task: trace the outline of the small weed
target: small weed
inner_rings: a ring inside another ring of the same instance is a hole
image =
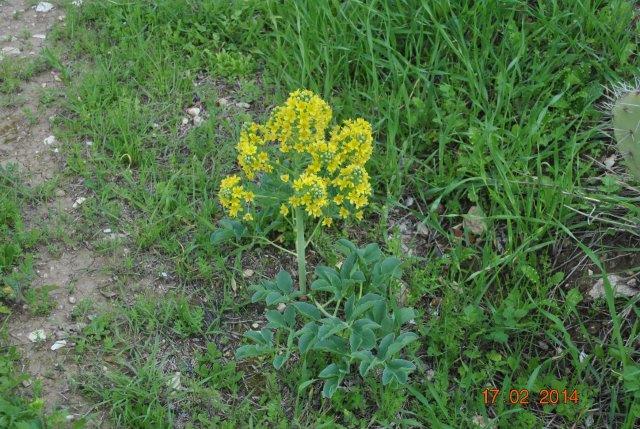
[[[94,307],[93,300],[88,298],[84,298],[77,302],[72,311],[71,316],[72,320],[83,320],[93,311]]]
[[[0,93],[8,94],[17,92],[22,82],[31,78],[36,74],[46,70],[47,64],[43,57],[37,57],[33,58],[6,58],[0,61]]]
[[[25,291],[24,298],[31,313],[37,316],[45,316],[49,314],[53,308],[55,308],[56,304],[55,300],[50,295],[51,291],[58,289],[58,286],[54,285],[45,285],[38,288],[30,288]]]

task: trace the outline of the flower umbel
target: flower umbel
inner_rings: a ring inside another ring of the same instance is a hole
[[[250,123],[242,129],[237,147],[237,160],[242,172],[228,177],[221,182],[220,200],[230,217],[241,217],[247,221],[254,219],[249,212],[255,194],[261,205],[276,205],[281,216],[288,216],[290,209],[301,208],[308,217],[316,218],[325,226],[330,226],[333,219],[362,218],[362,208],[367,205],[372,191],[365,165],[372,153],[373,145],[372,127],[369,122],[361,118],[345,121],[329,130],[332,114],[330,106],[316,94],[307,90],[298,90],[291,93],[284,104],[274,109],[265,124]],[[264,187],[266,176],[273,175],[272,186]]]
[[[240,184],[241,180],[239,176],[235,175],[231,175],[222,180],[219,196],[221,203],[225,209],[227,209],[230,216],[235,217],[244,211],[245,207],[254,200],[254,196],[253,192],[246,190],[243,185]]]

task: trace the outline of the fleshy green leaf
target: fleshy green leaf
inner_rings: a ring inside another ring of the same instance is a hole
[[[378,245],[374,243],[370,243],[361,252],[362,257],[368,265],[370,265],[378,261],[382,258],[383,254]]]
[[[256,303],[265,299],[269,292],[265,289],[261,287],[255,291],[251,298],[251,303]]]
[[[284,302],[285,300],[282,294],[278,292],[273,291],[268,293],[265,298],[265,301],[268,306],[272,306],[273,305],[280,302]]]
[[[396,354],[403,348],[410,343],[416,340],[418,337],[415,333],[411,332],[407,332],[399,335],[388,347],[384,355],[386,359]]]
[[[269,353],[271,349],[267,347],[254,345],[245,345],[238,348],[235,353],[236,359],[241,360],[250,358],[255,357]]]
[[[287,294],[293,292],[293,281],[291,275],[286,271],[280,270],[276,277],[276,284],[278,288],[282,293]]]
[[[298,386],[298,393],[302,392],[303,391],[309,386],[314,383],[318,379],[310,379],[312,380],[308,380],[302,383]]]
[[[397,311],[396,316],[398,323],[400,326],[415,318],[416,314],[413,308],[402,308]]]
[[[333,396],[337,389],[339,385],[340,380],[337,378],[333,378],[325,380],[324,385],[322,392],[322,396],[326,398],[330,398]]]
[[[398,276],[400,271],[398,269],[401,263],[399,259],[395,257],[386,257],[381,264],[381,272],[383,275]]]
[[[382,381],[383,385],[387,385],[394,379],[400,384],[406,384],[408,377],[409,373],[415,369],[415,365],[410,362],[406,360],[400,359],[394,359],[386,364],[383,372]]]
[[[332,287],[328,281],[324,279],[317,279],[312,282],[311,286],[311,290],[318,291],[322,291],[333,292],[333,288]]]
[[[275,369],[280,369],[288,359],[290,355],[288,354],[282,354],[276,356],[273,361],[273,365]]]
[[[357,252],[357,248],[355,244],[350,241],[346,239],[339,239],[337,242],[338,246],[337,246],[339,251],[346,255]]]
[[[339,319],[335,317],[333,318],[326,318],[322,319],[323,324],[319,327],[318,335],[319,339],[323,340],[329,337],[338,333],[347,328],[346,324]]]
[[[394,333],[390,333],[388,334],[382,338],[378,346],[378,352],[379,352],[378,356],[383,360],[387,352],[389,346],[390,346],[394,339]]]
[[[269,322],[269,328],[288,328],[289,326],[283,315],[279,311],[275,310],[268,310],[265,314],[267,319]]]
[[[321,371],[318,377],[324,379],[338,377],[339,373],[339,368],[337,364],[333,363],[331,363]]]
[[[295,302],[293,304],[298,311],[299,311],[301,315],[305,316],[314,320],[318,320],[322,315],[321,313],[315,305],[305,302]]]
[[[345,317],[347,321],[351,321],[353,318],[353,313],[355,300],[355,296],[351,296],[347,300],[344,305]]]
[[[351,273],[354,267],[356,259],[356,255],[352,253],[343,261],[342,265],[340,268],[340,274],[341,278],[345,279],[350,278]]]

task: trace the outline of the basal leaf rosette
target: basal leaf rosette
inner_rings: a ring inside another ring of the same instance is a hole
[[[283,105],[275,108],[265,124],[252,123],[245,126],[241,132],[237,147],[238,155],[237,160],[242,172],[225,178],[222,182],[219,195],[221,203],[230,217],[241,217],[246,221],[252,220],[257,205],[277,205],[281,215],[286,216],[294,209],[302,209],[307,216],[318,219],[323,225],[330,226],[334,219],[346,219],[351,216],[362,220],[362,208],[368,204],[371,191],[370,179],[365,166],[372,153],[373,141],[371,125],[364,119],[347,120],[331,129],[327,140],[327,134],[333,111],[328,104],[313,92],[306,90],[292,92]],[[266,183],[278,185],[267,187]]]

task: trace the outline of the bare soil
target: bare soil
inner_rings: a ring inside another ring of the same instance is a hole
[[[34,277],[31,285],[32,289],[48,286],[56,287],[50,294],[55,304],[48,316],[33,316],[25,305],[10,319],[9,334],[22,353],[24,370],[35,380],[42,381],[44,399],[48,410],[65,408],[76,417],[96,411],[72,390],[73,380],[79,369],[73,351],[73,337],[87,320],[75,320],[72,316],[77,305],[90,305],[91,311],[97,312],[108,303],[100,291],[112,281],[104,271],[107,261],[92,250],[90,245],[85,244],[72,247],[68,246],[52,255],[45,245],[34,254]],[[64,165],[62,146],[65,142],[44,143],[53,133],[51,122],[58,112],[54,102],[47,108],[40,103],[42,92],[62,87],[55,71],[48,70],[21,84],[19,91],[0,103],[0,124],[0,165],[15,164],[29,187],[34,187],[58,177]],[[56,23],[64,24],[64,15],[59,5],[52,1],[54,8],[47,12],[37,12],[32,2],[17,0],[0,1],[0,54],[6,58],[19,60],[37,56],[46,44],[46,36]],[[78,207],[72,207],[82,189],[61,179],[53,198],[46,207],[29,207],[25,216],[28,227],[48,222],[60,215],[69,215],[73,218],[79,218]],[[29,333],[43,329],[47,339],[35,343],[29,340]],[[50,348],[58,340],[67,340],[67,345],[55,351]]]

